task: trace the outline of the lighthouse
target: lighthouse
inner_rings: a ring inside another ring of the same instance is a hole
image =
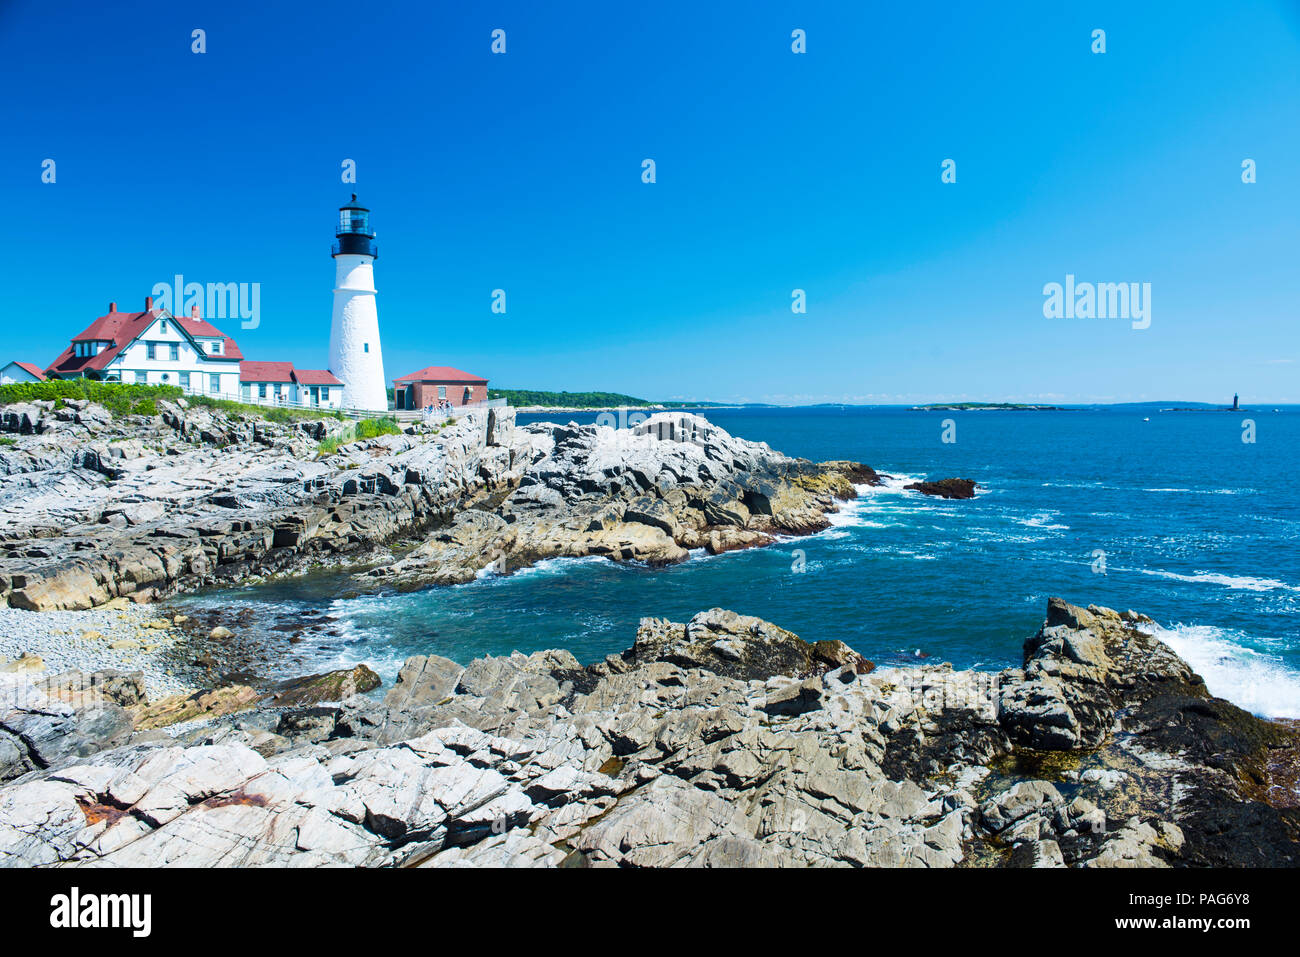
[[[340,208],[336,239],[332,252],[336,267],[330,348],[330,370],[343,384],[343,408],[386,413],[388,406],[375,296],[373,265],[378,253],[369,221],[370,210],[358,205],[353,193],[350,203]]]

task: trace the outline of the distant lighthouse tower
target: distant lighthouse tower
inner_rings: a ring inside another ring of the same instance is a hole
[[[354,193],[349,204],[341,207],[332,255],[336,262],[336,282],[334,294],[330,348],[330,370],[344,383],[342,405],[346,408],[383,412],[388,410],[386,378],[384,374],[375,296],[373,264],[378,252],[373,242],[375,235],[369,225],[369,210],[358,205]]]

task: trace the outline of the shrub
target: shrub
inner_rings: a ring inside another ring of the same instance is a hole
[[[180,388],[173,386],[127,384],[79,378],[75,379],[13,384],[0,386],[0,405],[22,402],[51,401],[57,404],[68,399],[87,400],[98,403],[118,415],[130,413],[136,404],[146,400],[156,403],[158,399],[175,400],[183,394]]]

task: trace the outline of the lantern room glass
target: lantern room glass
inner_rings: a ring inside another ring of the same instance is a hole
[[[345,208],[340,210],[339,235],[352,234],[369,235],[368,217],[369,213],[367,210]]]

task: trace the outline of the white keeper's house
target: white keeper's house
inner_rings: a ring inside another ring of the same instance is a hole
[[[152,297],[146,297],[143,312],[120,312],[116,304],[72,340],[68,348],[44,370],[44,377],[61,379],[83,377],[127,383],[177,386],[186,392],[254,404],[341,408],[343,400],[343,383],[328,370],[298,370],[289,362],[247,361],[232,338],[199,317],[196,305],[188,317],[176,317],[166,310],[154,308]]]

